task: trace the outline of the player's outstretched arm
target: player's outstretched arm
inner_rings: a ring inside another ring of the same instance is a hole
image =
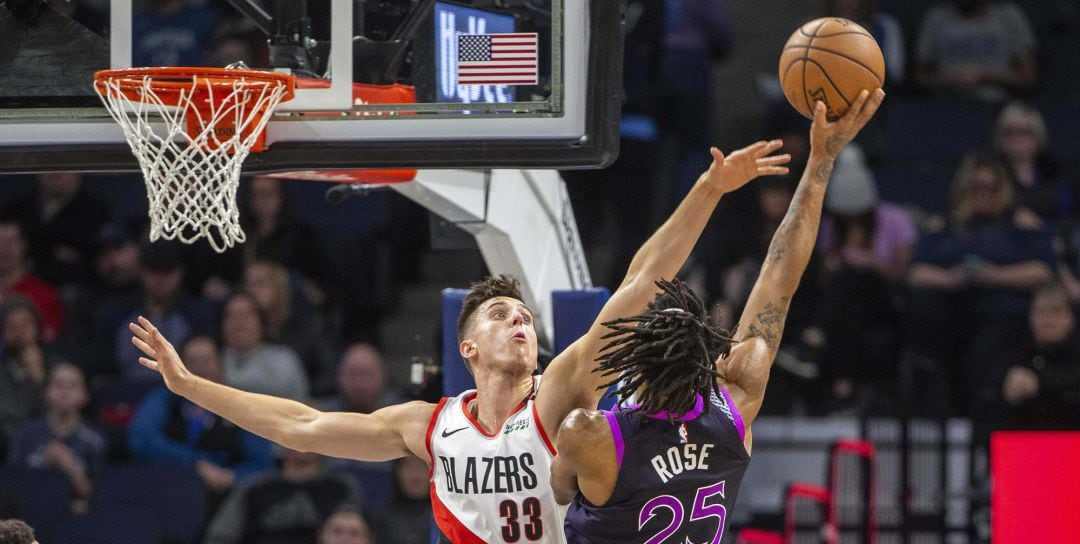
[[[812,254],[817,238],[824,197],[836,157],[874,115],[884,99],[884,91],[878,90],[873,93],[863,91],[844,117],[831,123],[826,120],[826,107],[817,102],[814,112],[815,116],[811,130],[811,155],[785,216],[773,237],[759,275],[739,322],[738,336],[743,340],[733,349],[730,357],[717,361],[718,371],[725,375],[732,396],[747,426],[753,421],[760,409],[771,366],[779,346],[789,306]]]
[[[370,461],[390,460],[412,454],[429,461],[425,441],[426,428],[436,406],[420,401],[387,407],[370,414],[322,412],[296,401],[242,391],[198,377],[187,370],[173,346],[149,320],[139,316],[138,323],[128,325],[133,334],[132,342],[147,356],[139,358],[141,364],[160,373],[169,389],[252,433],[294,450],[331,456]]]
[[[607,332],[600,323],[619,317],[639,313],[657,292],[654,283],[657,279],[673,277],[685,262],[719,201],[724,194],[738,189],[760,175],[786,175],[790,154],[772,155],[783,145],[780,140],[758,142],[726,156],[715,147],[710,150],[714,160],[708,170],[704,172],[671,216],[642,246],[635,255],[621,284],[603,308],[587,334],[573,344],[555,359],[545,372],[545,381],[559,383],[557,394],[544,399],[544,386],[537,401],[547,429],[557,429],[564,416],[575,407],[595,407],[602,393],[595,390],[606,380],[591,372],[598,352],[604,342],[600,337]],[[551,411],[543,408],[549,401],[553,405]]]

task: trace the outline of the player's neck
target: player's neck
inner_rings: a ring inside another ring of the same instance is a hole
[[[522,401],[532,393],[533,385],[533,379],[531,375],[524,378],[501,374],[492,374],[477,378],[477,394],[474,402],[468,407],[473,415],[486,432],[490,433],[500,429],[508,416],[519,406]]]

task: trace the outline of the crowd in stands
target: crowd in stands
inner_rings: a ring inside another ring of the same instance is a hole
[[[355,238],[329,240],[289,204],[289,182],[263,177],[244,181],[242,218],[248,242],[221,256],[202,248],[147,242],[145,227],[109,206],[76,173],[36,175],[27,194],[4,198],[0,216],[0,456],[11,471],[49,471],[62,477],[69,513],[100,510],[93,496],[119,467],[137,464],[180,467],[202,483],[197,538],[207,543],[277,542],[335,544],[424,542],[430,527],[427,469],[417,458],[377,464],[333,459],[278,448],[164,389],[155,373],[140,365],[126,325],[138,315],[149,317],[179,348],[192,373],[242,389],[290,398],[331,410],[367,412],[412,398],[390,380],[373,331],[385,312],[385,292],[364,273],[343,276],[324,248],[352,246]],[[1061,157],[1041,104],[1052,103],[1053,86],[1040,81],[1044,27],[1032,25],[1021,4],[984,0],[942,0],[925,11],[917,25],[900,20],[899,1],[830,0],[827,13],[860,21],[876,36],[886,55],[888,98],[877,125],[837,160],[814,261],[794,301],[764,410],[766,414],[956,416],[973,418],[982,434],[1000,428],[1080,429],[1080,349],[1076,305],[1080,300],[1080,180],[1075,157]],[[628,0],[627,56],[621,157],[609,171],[566,173],[581,229],[596,283],[613,288],[635,249],[693,181],[710,144],[716,141],[706,110],[677,106],[710,102],[709,68],[736,47],[730,4],[720,0]],[[725,327],[735,325],[772,235],[787,209],[808,151],[806,123],[781,102],[771,107],[768,138],[781,137],[794,159],[791,177],[759,180],[722,202],[684,274],[706,298]],[[205,64],[242,59],[256,66],[265,51],[252,27],[214,3],[201,0],[152,0],[142,7],[134,28],[136,64]],[[966,134],[955,156],[933,158],[934,178],[950,185],[941,202],[908,202],[905,178],[897,179],[893,155],[919,143],[889,132],[890,108],[907,99],[921,103],[978,104],[995,112],[987,132]],[[69,2],[66,9],[90,28],[106,24],[94,2]],[[0,519],[21,514],[18,498],[0,488]],[[663,169],[675,182],[658,187]]]
[[[822,15],[846,17],[864,25],[883,47],[888,97],[880,115],[835,164],[815,257],[792,305],[764,411],[773,414],[971,417],[983,440],[992,430],[1018,424],[1020,411],[1077,414],[1080,386],[1080,360],[1065,356],[1074,336],[1071,322],[1054,322],[1065,329],[1052,366],[1037,351],[1050,319],[1036,320],[1042,293],[1065,293],[1069,312],[1080,300],[1080,283],[1077,279],[1080,217],[1080,166],[1063,142],[1076,127],[1061,122],[1052,131],[1046,112],[1073,112],[1078,105],[1062,92],[1063,74],[1049,69],[1065,51],[1040,47],[1040,40],[1060,40],[1078,24],[1066,3],[977,0],[919,1],[917,6],[889,0],[831,0]],[[599,214],[583,219],[582,235],[594,270],[611,286],[633,250],[674,205],[663,185],[681,180],[685,164],[675,149],[684,137],[672,94],[680,82],[664,81],[664,33],[641,19],[628,29],[623,126],[623,153],[610,172],[569,174],[568,179],[600,184],[604,188],[570,187],[575,203],[591,209],[613,204],[622,211],[606,222]],[[768,107],[765,138],[782,138],[794,159],[791,177],[757,180],[743,191],[724,197],[684,275],[706,296],[723,326],[735,326],[771,239],[793,195],[807,152],[806,125],[776,91],[762,94],[779,99]],[[717,59],[730,53],[732,25],[724,2],[714,2],[709,11],[678,1],[664,4],[691,17],[678,23],[702,48],[698,57]],[[1039,425],[1057,428],[1080,428],[1080,418],[1057,414]],[[1033,386],[1039,372],[1054,372],[1062,388]],[[607,199],[600,195],[640,193],[654,198]],[[628,4],[645,14],[656,4],[643,0]],[[654,131],[640,132],[642,117],[653,120]],[[702,168],[707,157],[703,146],[692,163]],[[625,187],[630,178],[644,179],[646,187]],[[642,133],[649,136],[645,153],[638,152]],[[650,210],[644,202],[663,202]]]
[[[127,467],[151,467],[133,485],[148,487],[176,484],[171,473],[195,482],[198,496],[182,499],[198,507],[196,529],[168,541],[314,543],[425,542],[431,528],[426,466],[422,462],[360,463],[281,449],[165,389],[156,373],[140,366],[127,324],[139,315],[149,317],[179,348],[189,369],[204,378],[250,391],[291,398],[327,409],[367,413],[412,398],[390,381],[384,356],[367,334],[341,332],[331,294],[339,287],[325,277],[331,268],[317,250],[321,247],[311,226],[288,211],[282,181],[255,178],[242,198],[249,244],[223,256],[169,242],[148,243],[146,232],[88,192],[79,173],[34,175],[25,195],[10,196],[0,210],[0,454],[5,461],[0,492],[0,518],[22,514],[32,519],[39,504],[27,501],[17,475],[50,474],[59,481],[63,516],[98,515],[116,506],[100,496],[115,497]],[[39,535],[58,536],[53,530],[64,518],[44,517],[35,524]]]

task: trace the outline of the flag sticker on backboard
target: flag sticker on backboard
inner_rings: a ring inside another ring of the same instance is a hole
[[[501,33],[499,34],[463,34],[458,36],[458,84],[465,85],[505,84],[510,85],[536,85],[538,77],[538,33]]]

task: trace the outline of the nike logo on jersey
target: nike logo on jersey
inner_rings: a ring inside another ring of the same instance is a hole
[[[448,432],[448,430],[444,429],[441,434],[442,438],[446,438],[454,434],[464,430],[468,428],[469,427],[461,427],[463,428],[456,429]]]

